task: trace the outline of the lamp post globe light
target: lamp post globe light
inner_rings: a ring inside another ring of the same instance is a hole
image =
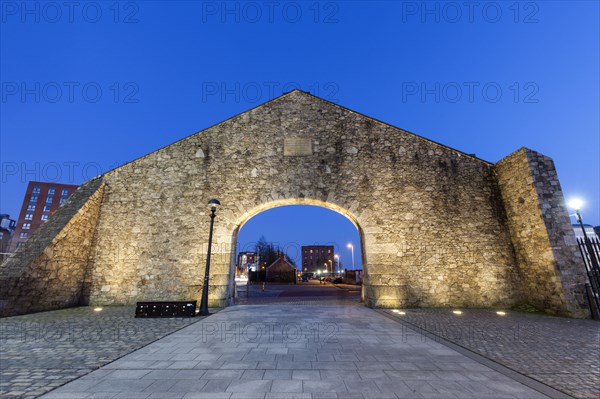
[[[571,208],[575,210],[578,217],[580,217],[579,211],[583,206],[584,204],[582,200],[578,198],[572,198],[568,203],[567,205]]]
[[[214,219],[216,215],[216,210],[221,204],[219,200],[215,199],[211,199],[208,203],[211,211],[210,218],[210,224],[208,246],[204,278],[199,315],[204,316],[210,315],[208,308],[208,296],[209,280],[210,264],[211,256],[212,240],[214,223]]]
[[[584,204],[582,200],[578,198],[574,198],[569,201],[567,205],[571,208],[575,210],[576,219],[579,224],[584,236],[584,242],[594,270],[599,270],[600,266],[594,250],[585,229],[580,211]]]
[[[352,255],[352,270],[355,270],[354,255],[354,248],[352,243],[348,243],[350,244],[347,244],[347,247],[351,249]]]

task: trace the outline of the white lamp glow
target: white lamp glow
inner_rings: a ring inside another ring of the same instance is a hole
[[[584,204],[582,200],[578,198],[572,198],[568,203],[567,205],[571,208],[578,211],[579,210],[581,209]]]

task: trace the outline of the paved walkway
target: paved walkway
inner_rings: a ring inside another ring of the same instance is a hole
[[[98,312],[88,306],[54,311],[37,313],[0,319],[0,398],[34,398],[77,378],[87,374],[100,367],[198,320],[197,318],[159,319],[135,319],[135,307],[107,307]]]
[[[600,323],[592,320],[585,320],[512,312],[501,315],[490,309],[463,309],[460,315],[453,314],[451,309],[409,309],[404,311],[402,315],[389,310],[384,311],[402,321],[462,346],[510,368],[578,398],[600,399]]]
[[[268,306],[246,305],[231,307],[176,332],[99,369],[48,394],[43,398],[174,398],[304,398],[308,399],[327,398],[445,398],[547,398],[543,394],[457,351],[425,337],[374,310],[357,306],[297,306],[272,304]]]
[[[256,283],[248,285],[244,284],[237,285],[238,296],[235,303],[245,305],[274,303],[281,304],[308,305],[332,305],[365,306],[360,302],[361,287],[341,284],[335,285],[329,283],[319,284],[319,281],[311,280],[308,282],[300,282],[296,284],[280,284],[268,283],[263,292],[261,283]]]

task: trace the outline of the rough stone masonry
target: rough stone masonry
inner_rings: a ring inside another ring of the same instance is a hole
[[[588,313],[584,294],[585,275],[554,166],[549,158],[523,147],[495,165],[300,91],[294,91],[151,153],[85,183],[70,200],[9,259],[0,267],[0,314],[5,316],[79,305],[123,305],[145,300],[171,300],[200,299],[209,224],[207,201],[217,197],[223,205],[217,215],[212,256],[209,302],[212,307],[232,304],[236,241],[240,227],[258,213],[280,205],[307,204],[325,207],[347,216],[356,226],[362,239],[364,274],[363,297],[366,307],[506,307],[525,303],[552,313],[584,318]]]

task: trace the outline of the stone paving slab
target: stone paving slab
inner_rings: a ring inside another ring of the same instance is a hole
[[[355,306],[299,306],[272,304],[268,306],[246,305],[231,307],[171,334],[77,380],[63,386],[43,396],[47,399],[80,398],[278,398],[336,398],[495,398],[548,398],[544,394],[498,372],[371,309]]]
[[[91,307],[80,307],[0,319],[0,397],[8,399],[37,397],[55,388],[89,373],[104,365],[175,331],[200,320],[199,318],[135,319],[135,307],[104,307],[102,311],[96,312]],[[102,375],[103,370],[92,375]]]
[[[577,398],[588,399],[600,399],[600,323],[595,321],[513,312],[508,312],[504,315],[498,315],[494,309],[462,309],[462,314],[456,315],[452,309],[403,309],[401,310],[380,310],[390,316],[430,333],[429,338],[434,340],[439,337],[461,346],[520,373]]]
[[[247,285],[241,284],[237,286],[237,291],[236,304],[250,305],[257,304],[268,304],[272,303],[302,305],[346,305],[365,306],[360,302],[360,298],[361,287],[354,285],[336,285],[329,283],[320,284],[312,280],[308,282],[300,282],[296,284],[284,284],[268,283],[263,292],[261,284],[255,283]]]

